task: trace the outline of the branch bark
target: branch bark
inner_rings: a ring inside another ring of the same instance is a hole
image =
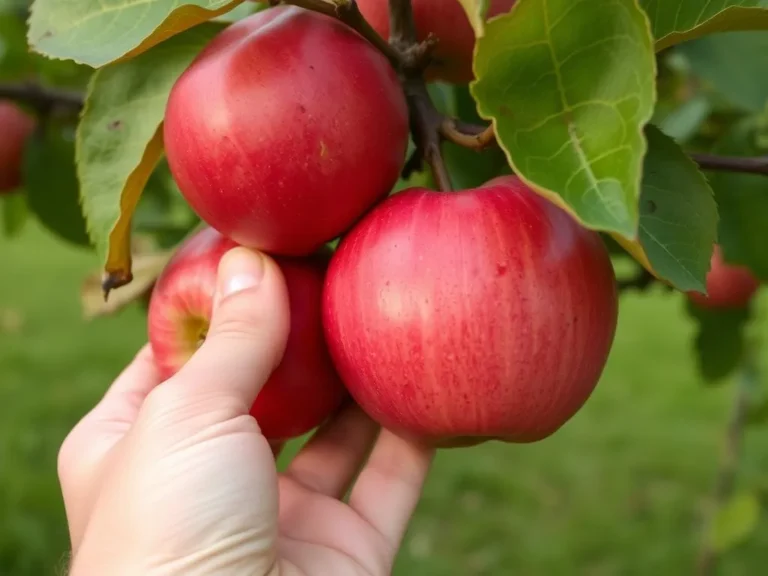
[[[65,108],[77,112],[84,106],[84,95],[78,92],[62,89],[45,87],[34,83],[10,84],[0,82],[0,99],[8,99],[18,102],[27,104],[35,108],[41,113],[45,113],[55,108]]]
[[[709,154],[692,154],[692,159],[696,161],[703,170],[723,171],[730,172],[764,175],[768,176],[768,156],[756,157],[736,157],[720,156]]]

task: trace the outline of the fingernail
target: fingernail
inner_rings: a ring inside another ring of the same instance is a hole
[[[219,293],[221,297],[226,297],[238,292],[258,286],[264,275],[264,261],[261,255],[253,251],[239,247],[230,251],[222,258],[219,268]]]

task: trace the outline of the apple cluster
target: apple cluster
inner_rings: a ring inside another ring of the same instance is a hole
[[[238,244],[269,253],[283,270],[290,298],[291,330],[284,358],[255,403],[253,412],[268,439],[283,440],[304,434],[325,421],[349,396],[383,427],[444,447],[468,446],[492,439],[531,443],[553,434],[581,408],[593,391],[604,369],[614,338],[618,313],[616,278],[603,240],[514,176],[503,176],[474,189],[446,192],[414,188],[391,194],[404,165],[409,133],[409,112],[398,76],[383,55],[347,25],[324,15],[291,6],[277,6],[257,13],[228,27],[201,52],[172,88],[163,131],[168,161],[182,194],[208,227],[182,245],[157,282],[150,303],[149,337],[164,375],[171,376],[189,359],[205,336],[210,317],[218,263],[225,252]],[[473,45],[468,35],[459,41],[460,58],[444,53],[458,67],[448,75],[465,79]],[[385,1],[359,1],[361,10],[382,28]],[[426,3],[413,2],[416,18],[436,22]],[[494,9],[508,8],[512,2],[495,2]],[[327,243],[340,238],[333,252]]]

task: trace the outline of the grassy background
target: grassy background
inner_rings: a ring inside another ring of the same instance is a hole
[[[600,386],[584,410],[554,437],[533,446],[485,445],[475,449],[440,453],[396,568],[395,575],[544,575],[577,574],[590,576],[693,573],[701,520],[712,485],[733,387],[704,388],[698,380],[691,348],[693,324],[686,320],[681,295],[655,293],[623,297],[617,341]],[[131,309],[119,316],[86,323],[80,319],[78,292],[83,275],[97,264],[92,254],[65,247],[31,224],[21,239],[0,242],[0,569],[0,576],[56,575],[68,545],[55,468],[57,449],[67,432],[92,404],[145,340],[145,323],[140,309]],[[735,576],[759,573],[768,561],[768,514],[748,541],[726,554],[721,573]],[[740,484],[749,486],[764,480],[768,462],[768,428],[755,427],[747,434]],[[768,343],[768,324],[762,329]]]

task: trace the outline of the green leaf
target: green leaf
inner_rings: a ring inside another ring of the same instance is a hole
[[[206,23],[174,37],[134,59],[108,66],[96,72],[89,87],[87,100],[77,134],[77,158],[83,208],[91,237],[104,259],[106,271],[119,283],[131,281],[130,231],[131,219],[142,191],[162,155],[162,124],[169,93],[176,80],[205,45],[224,28],[223,24]]]
[[[741,543],[754,532],[759,522],[761,507],[760,500],[757,494],[751,491],[742,491],[732,496],[726,504],[720,508],[714,520],[710,535],[710,541],[716,553],[723,553]]]
[[[79,201],[79,189],[74,160],[75,156],[74,135],[69,127],[63,127],[51,122],[44,133],[39,132],[29,139],[26,148],[23,168],[29,208],[43,225],[61,238],[74,244],[85,246],[90,245]]]
[[[768,225],[768,180],[765,176],[720,171],[710,173],[710,180],[720,212],[719,239],[726,261],[747,266],[762,280],[768,280]],[[715,154],[734,156],[755,156],[766,153],[755,146],[755,136],[756,124],[752,119],[748,119],[735,125],[731,129],[715,146],[713,150]]]
[[[0,11],[0,79],[16,79],[32,73],[34,69],[26,44],[24,20],[12,12]]]
[[[49,0],[35,0],[32,6],[28,36],[30,46],[36,51],[52,58],[68,59],[97,68],[123,58],[131,58],[184,31],[223,14],[239,5],[244,0],[81,0],[77,1]]]
[[[634,0],[581,0],[527,0],[519,3],[510,13],[491,20],[476,47],[475,68],[477,79],[471,86],[481,116],[493,121],[499,142],[507,154],[509,163],[528,184],[574,214],[588,227],[618,233],[630,239],[637,236],[642,161],[646,150],[642,129],[652,115],[655,98],[655,60],[648,22]]]
[[[768,77],[765,73],[768,68],[768,34],[763,32],[737,32],[713,35],[681,45],[678,50],[686,56],[693,74],[710,85],[720,95],[730,103],[747,111],[758,113],[764,110],[768,101]]]
[[[712,111],[714,106],[706,94],[697,94],[696,96],[678,106],[655,118],[654,123],[658,125],[662,132],[680,143],[685,143],[695,136]]]
[[[709,34],[726,31],[751,30],[768,30],[768,0],[719,0],[715,1],[695,0],[640,0],[640,4],[647,12],[656,42],[656,49],[660,51],[671,46]]]
[[[640,243],[651,265],[657,274],[682,291],[706,289],[706,276],[709,270],[712,248],[717,238],[717,208],[711,188],[697,166],[674,141],[650,124],[645,131],[649,148],[645,159],[640,210]]]
[[[17,236],[22,230],[28,219],[28,211],[24,194],[20,191],[0,196],[0,211],[2,214],[2,221],[3,233],[6,238],[12,238]]]
[[[746,337],[746,329],[751,316],[751,311],[750,307],[735,309],[712,310],[700,307],[688,300],[687,309],[691,316],[696,320],[698,329],[695,341],[695,348],[699,369],[705,381],[712,383],[720,381],[732,375],[739,366],[744,356]]]
[[[226,23],[230,24],[250,16],[255,13],[265,9],[270,5],[259,2],[249,1],[245,1],[223,14],[212,19],[212,21]]]

